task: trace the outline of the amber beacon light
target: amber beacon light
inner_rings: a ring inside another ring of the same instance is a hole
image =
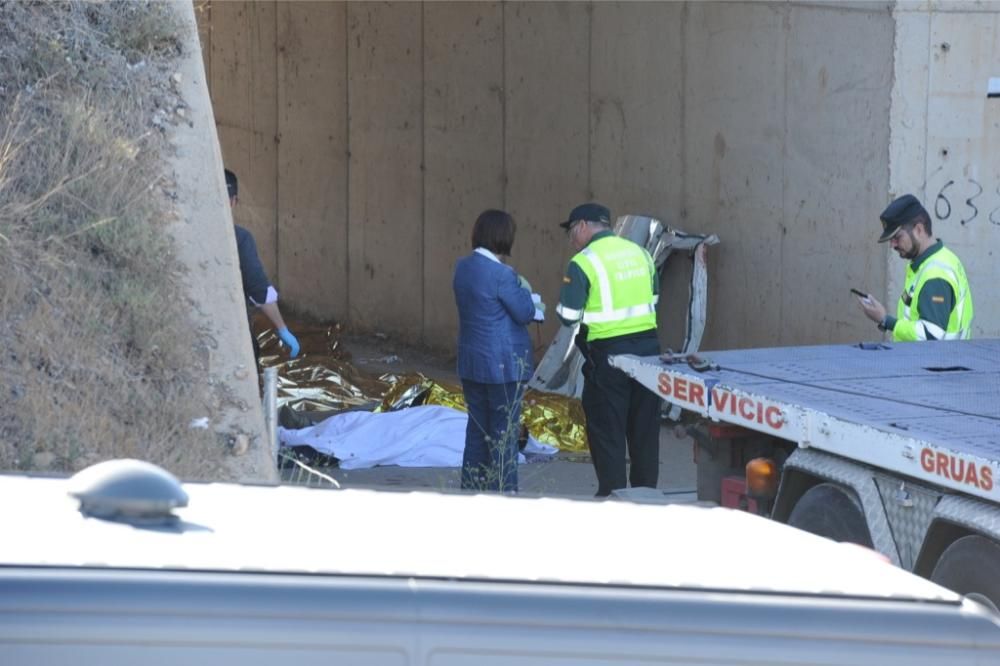
[[[746,479],[747,491],[750,496],[760,498],[773,498],[776,494],[778,482],[778,468],[773,459],[762,457],[751,459],[746,465]]]

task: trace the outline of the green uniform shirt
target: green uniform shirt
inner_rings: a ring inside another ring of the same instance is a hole
[[[893,340],[898,341],[912,341],[968,338],[973,314],[973,305],[970,291],[964,268],[958,258],[939,241],[922,253],[909,264],[902,294],[898,303],[896,317],[886,315],[885,328],[893,332]]]

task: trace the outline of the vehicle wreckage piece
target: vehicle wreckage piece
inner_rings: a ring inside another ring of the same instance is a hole
[[[685,338],[681,353],[688,354],[697,351],[703,336],[707,305],[707,282],[706,247],[720,242],[716,234],[706,235],[690,234],[669,227],[651,216],[626,215],[618,218],[614,232],[645,247],[652,257],[659,274],[672,253],[681,251],[691,253],[694,262],[690,285]],[[579,398],[582,394],[582,369],[584,358],[574,343],[579,326],[561,326],[528,383],[530,388]],[[669,416],[676,420],[680,413],[679,408],[671,406]]]

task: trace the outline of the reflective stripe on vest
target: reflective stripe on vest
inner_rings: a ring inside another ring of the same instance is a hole
[[[657,296],[652,293],[652,281],[655,277],[655,267],[648,255],[641,247],[629,241],[615,237],[598,240],[597,251],[590,245],[573,258],[591,283],[591,290],[580,321],[588,326],[588,340],[617,336],[655,328]],[[623,262],[617,283],[612,283],[606,258],[600,256],[609,252]],[[636,271],[636,262],[641,262],[641,277],[645,277],[644,293],[637,293],[635,279],[640,276]],[[619,304],[623,301],[628,304],[615,308],[617,294]]]
[[[971,335],[972,304],[967,281],[950,262],[934,258],[929,258],[922,265],[906,289],[912,296],[908,305],[901,298],[899,314],[901,319],[916,322],[916,335],[918,340],[928,340],[928,333],[939,340],[948,340],[969,339]],[[949,318],[946,329],[922,319],[916,319],[916,305],[915,300],[919,301],[919,291],[917,287],[922,288],[924,275],[931,268],[937,269],[944,274],[947,281],[955,293],[955,303]],[[945,259],[952,258],[961,266],[954,254],[950,252],[942,255]],[[943,248],[934,255],[944,253]],[[965,316],[968,307],[969,317]],[[915,292],[917,297],[913,299]]]

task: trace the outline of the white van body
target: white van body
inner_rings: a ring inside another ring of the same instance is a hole
[[[187,506],[174,510],[175,522],[110,520],[82,515],[70,479],[0,475],[0,662],[3,666],[234,665],[246,666],[493,665],[717,664],[980,665],[1000,663],[1000,620],[985,608],[893,566],[872,551],[830,541],[745,512],[695,506],[374,491],[184,483]]]

